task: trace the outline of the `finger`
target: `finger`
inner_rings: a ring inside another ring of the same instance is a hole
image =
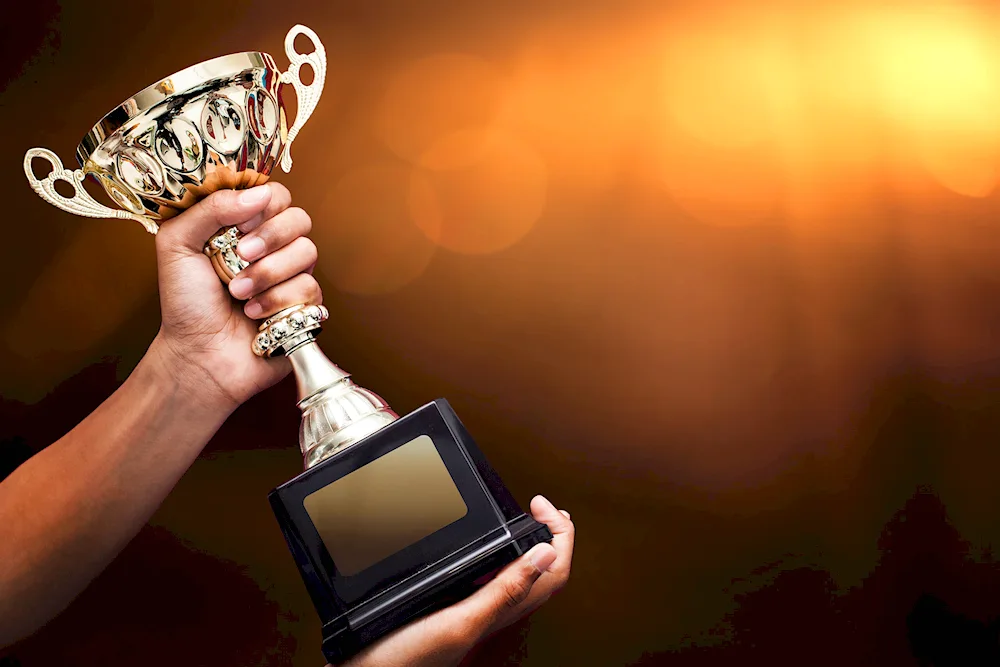
[[[247,234],[261,225],[261,223],[270,219],[289,208],[292,202],[292,196],[286,186],[276,182],[272,182],[267,185],[271,192],[271,199],[262,212],[253,216],[248,220],[237,225],[238,230],[243,234]]]
[[[447,610],[463,621],[468,631],[478,638],[484,636],[500,625],[507,623],[521,615],[518,608],[528,599],[534,585],[546,570],[550,568],[557,558],[556,550],[546,542],[537,545],[502,570],[494,579],[467,598]]]
[[[286,308],[300,304],[315,305],[322,303],[322,289],[314,277],[308,273],[301,273],[291,278],[266,290],[249,300],[244,307],[245,314],[252,319],[262,319],[270,316]]]
[[[575,536],[575,527],[568,512],[556,508],[548,499],[541,495],[537,495],[532,499],[530,506],[531,512],[536,521],[546,524],[555,538],[563,537],[563,541],[568,540],[572,541]]]
[[[238,299],[248,299],[305,271],[316,262],[318,255],[315,244],[308,237],[298,237],[288,245],[262,258],[239,273],[236,278],[229,283],[229,289],[232,296]]]
[[[236,249],[237,253],[246,261],[254,261],[287,245],[296,238],[308,235],[312,226],[311,218],[302,208],[292,207],[284,210],[264,222],[240,240]]]
[[[546,582],[547,587],[561,587],[569,577],[575,540],[575,525],[569,517],[569,513],[558,510],[545,496],[537,495],[530,503],[531,514],[537,521],[546,524],[553,536],[552,545],[558,554],[559,558],[548,574],[552,582]]]
[[[542,605],[554,594],[561,590],[566,584],[571,573],[575,536],[575,526],[569,518],[569,513],[562,510],[557,510],[544,496],[535,496],[530,505],[533,517],[538,521],[547,525],[553,535],[552,546],[557,554],[556,560],[540,578],[533,588],[528,598],[521,607],[520,615],[527,615]]]
[[[157,236],[159,242],[168,244],[172,247],[192,253],[201,253],[206,243],[219,229],[243,223],[264,211],[273,196],[270,183],[241,191],[229,190],[221,190],[213,193],[177,217],[162,226]]]

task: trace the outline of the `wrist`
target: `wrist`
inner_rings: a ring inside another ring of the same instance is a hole
[[[239,401],[224,391],[208,371],[183,354],[179,353],[161,331],[157,334],[140,364],[147,369],[154,382],[160,383],[190,408],[220,417],[224,421],[239,405]]]

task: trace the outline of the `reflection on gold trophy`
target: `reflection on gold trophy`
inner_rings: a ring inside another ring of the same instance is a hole
[[[28,150],[23,163],[27,178],[37,194],[56,207],[84,217],[132,219],[153,234],[168,220],[218,189],[244,189],[265,183],[278,162],[286,173],[292,166],[291,146],[318,103],[325,82],[326,53],[315,32],[298,24],[287,33],[284,46],[291,65],[282,73],[271,55],[258,52],[232,54],[197,64],[154,83],[113,109],[83,139],[76,152],[81,169],[68,170],[54,153],[41,147]],[[290,359],[297,380],[299,405],[303,412],[299,443],[307,468],[397,419],[396,415],[378,395],[358,386],[320,350],[315,340],[329,312],[320,304],[303,304],[282,311],[262,322],[252,352],[265,357],[284,355]],[[241,233],[234,227],[219,231],[204,248],[221,280],[227,283],[248,264],[234,252]],[[82,187],[85,177],[92,176],[120,208],[110,208],[99,203]],[[294,89],[299,109],[290,129],[281,95],[284,85]],[[309,38],[316,49],[307,55],[295,52],[294,39],[301,34]],[[42,179],[35,175],[32,163],[37,158],[48,162],[53,170]],[[299,77],[303,66],[313,69],[314,81],[306,86]],[[72,187],[73,196],[63,196],[55,188],[60,181]]]

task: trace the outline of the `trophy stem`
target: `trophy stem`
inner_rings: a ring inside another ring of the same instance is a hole
[[[303,413],[299,437],[305,468],[309,468],[361,440],[396,420],[398,416],[381,397],[351,381],[349,374],[338,367],[325,355],[314,340],[310,340],[289,351],[287,355],[292,365],[298,388],[298,405]]]
[[[298,400],[300,404],[322,391],[348,379],[350,375],[334,364],[323,352],[314,339],[297,348],[287,355],[292,364],[297,386]]]

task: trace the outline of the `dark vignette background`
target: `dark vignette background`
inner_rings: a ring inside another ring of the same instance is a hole
[[[79,136],[110,107],[157,76],[223,53],[260,48],[285,63],[281,38],[293,23],[309,24],[327,42],[332,66],[326,93],[296,148],[296,169],[279,177],[314,218],[331,321],[321,341],[330,356],[405,413],[438,396],[448,397],[520,500],[541,491],[573,513],[580,535],[572,584],[534,617],[493,640],[469,661],[476,665],[999,665],[1000,570],[990,545],[998,538],[1000,251],[996,196],[918,174],[862,116],[825,126],[824,110],[805,106],[831,161],[843,157],[835,145],[863,139],[881,147],[810,182],[806,163],[778,175],[766,150],[693,148],[681,138],[653,147],[642,93],[670,78],[670,67],[649,64],[650,26],[663,27],[662,42],[695,24],[708,31],[735,3],[560,3],[338,2],[36,2],[4,6],[0,47],[1,192],[5,206],[0,335],[2,474],[70,429],[116,387],[143,352],[158,324],[152,242],[135,224],[76,219],[46,206],[27,188],[20,166],[25,148],[51,147],[70,165]],[[293,388],[286,383],[246,404],[224,427],[143,532],[62,616],[5,655],[19,665],[319,665],[318,624],[265,502],[266,491],[300,471]],[[522,142],[464,180],[450,181],[406,151],[426,140],[500,117]],[[405,179],[420,168],[459,214],[431,243],[406,217]],[[769,5],[767,11],[795,18],[793,47],[807,50],[820,17]],[[496,223],[496,231],[470,239],[462,233],[462,214]],[[411,62],[453,53],[411,80],[393,83]],[[482,199],[501,210],[495,220],[467,202]],[[542,182],[545,209],[531,208]],[[423,95],[446,102],[419,107]],[[782,193],[761,203],[760,190]],[[748,197],[732,197],[748,181]]]

